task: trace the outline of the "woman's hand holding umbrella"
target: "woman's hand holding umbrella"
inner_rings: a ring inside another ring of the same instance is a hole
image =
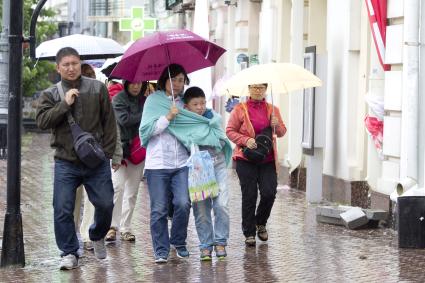
[[[272,115],[271,118],[271,122],[270,124],[272,128],[273,126],[273,128],[277,126],[278,126],[279,122],[278,118],[276,116]]]
[[[167,120],[171,121],[172,120],[176,117],[179,112],[179,110],[176,106],[174,102],[173,103],[168,114],[166,116]]]

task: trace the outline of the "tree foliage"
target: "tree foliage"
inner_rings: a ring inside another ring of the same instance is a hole
[[[32,61],[29,56],[29,48],[24,48],[23,67],[23,96],[31,96],[36,92],[47,88],[51,83],[49,80],[49,74],[55,71],[55,66],[52,62],[44,61]],[[55,12],[51,9],[43,8],[39,16],[36,26],[36,39],[37,45],[53,36],[58,30],[57,24],[54,21]],[[25,36],[29,36],[29,30],[31,17],[38,0],[24,0],[23,10],[23,32]],[[0,20],[2,16],[2,1],[0,1]]]

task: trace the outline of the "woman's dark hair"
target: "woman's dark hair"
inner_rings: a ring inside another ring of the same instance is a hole
[[[93,68],[90,64],[86,63],[82,63],[84,64],[81,64],[81,74],[84,76],[96,79],[96,76],[95,72]]]
[[[185,70],[181,65],[177,64],[170,64],[169,66],[164,69],[157,83],[157,89],[165,91],[165,88],[166,82],[169,78],[168,69],[169,67],[169,70],[171,78],[173,78],[180,74],[184,74],[185,84],[188,85],[190,81]]]
[[[145,91],[146,92],[148,85],[148,81],[143,81],[142,83],[141,92],[140,90],[139,95],[144,95]],[[128,88],[131,83],[132,85],[132,82],[125,80],[123,85],[126,92],[128,93]]]
[[[186,90],[183,97],[184,103],[188,104],[192,99],[202,97],[202,98],[206,98],[205,94],[201,88],[194,86],[195,87],[191,87]]]

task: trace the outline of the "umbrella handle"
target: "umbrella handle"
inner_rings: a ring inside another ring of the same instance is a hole
[[[274,103],[273,96],[272,85],[270,82],[270,91],[271,95],[272,109],[272,117],[274,117]],[[276,131],[276,126],[277,125],[273,126],[273,133],[277,132]]]
[[[169,65],[168,64],[167,71],[168,69],[168,74],[170,82],[171,88],[172,100],[174,105],[175,105],[175,101],[174,94],[173,86],[171,77]],[[168,51],[168,49],[166,50]],[[168,54],[168,52],[166,53]]]

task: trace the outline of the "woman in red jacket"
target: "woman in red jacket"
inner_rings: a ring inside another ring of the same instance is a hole
[[[283,122],[278,108],[270,104],[265,101],[267,84],[256,84],[254,85],[249,85],[249,92],[250,96],[246,102],[237,104],[232,112],[226,128],[226,133],[229,139],[236,144],[233,155],[233,159],[236,163],[236,171],[239,178],[242,194],[242,230],[246,238],[245,242],[247,246],[255,246],[256,242],[255,238],[256,232],[259,239],[263,241],[268,241],[268,234],[266,228],[266,224],[271,212],[277,190],[277,152],[272,148],[269,153],[265,155],[261,161],[253,161],[247,158],[243,152],[245,148],[256,151],[258,145],[255,137],[263,132],[266,128],[271,127],[274,134],[278,137],[282,137],[286,132],[286,128]],[[260,201],[257,209],[256,206],[258,191],[260,191]]]

